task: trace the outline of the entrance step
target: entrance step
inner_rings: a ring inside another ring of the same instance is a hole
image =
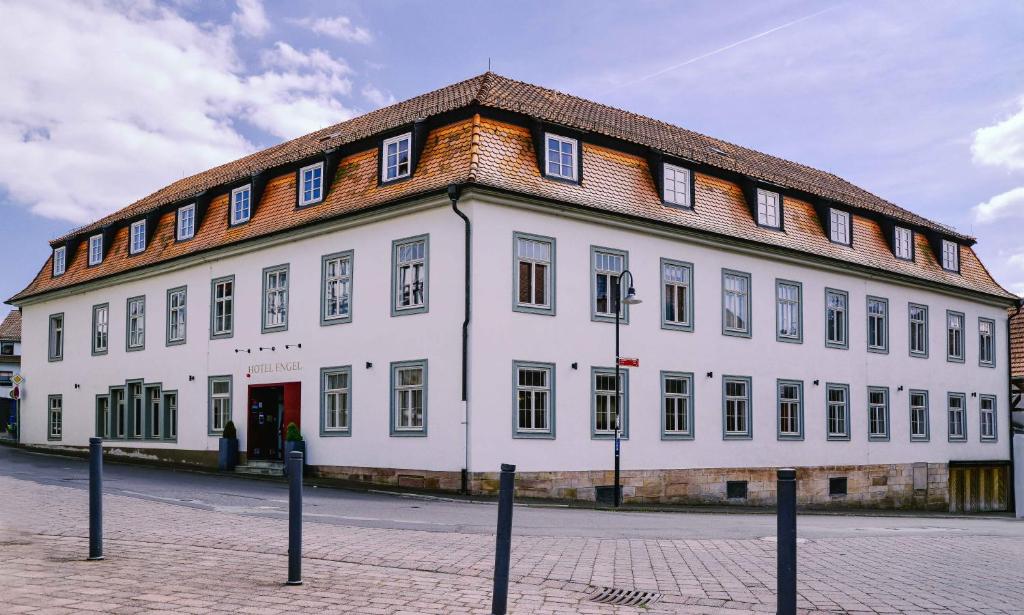
[[[245,465],[239,465],[235,467],[235,472],[241,474],[267,476],[284,476],[284,462],[277,461],[251,460]]]

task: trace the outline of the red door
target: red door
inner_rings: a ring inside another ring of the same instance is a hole
[[[283,384],[284,404],[284,417],[282,423],[282,443],[286,436],[287,426],[293,422],[301,429],[301,382],[292,382]]]

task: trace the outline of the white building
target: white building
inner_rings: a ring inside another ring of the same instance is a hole
[[[611,484],[615,416],[614,308],[608,301],[614,278],[628,267],[642,303],[623,307],[622,356],[640,358],[640,366],[622,369],[623,493],[627,501],[771,503],[776,466],[798,466],[802,500],[810,504],[983,508],[1004,506],[1009,453],[1007,308],[1018,300],[993,281],[971,248],[973,239],[893,205],[835,176],[628,113],[489,73],[331,127],[186,179],[53,242],[53,256],[33,282],[10,301],[24,310],[24,368],[33,383],[23,402],[23,441],[41,447],[83,447],[98,432],[113,453],[181,463],[214,464],[223,424],[232,419],[248,459],[279,457],[283,426],[295,421],[305,436],[311,472],[344,480],[452,490],[493,491],[499,462],[517,464],[520,495],[593,500],[596,486]],[[979,497],[963,499],[975,480],[983,481]]]

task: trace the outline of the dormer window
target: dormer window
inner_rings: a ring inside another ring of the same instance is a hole
[[[829,212],[830,220],[829,228],[831,241],[837,243],[845,245],[850,245],[851,241],[850,216],[848,212],[830,208]]]
[[[959,271],[959,245],[955,242],[947,240],[942,240],[942,267],[947,270],[957,272]]]
[[[176,238],[179,242],[193,237],[195,233],[195,223],[196,205],[194,203],[178,208],[177,213]]]
[[[97,265],[101,263],[103,259],[103,234],[90,236],[89,240],[88,263],[91,266]]]
[[[382,147],[382,182],[390,182],[410,176],[411,172],[411,133],[404,134],[385,140]]]
[[[578,157],[578,144],[577,140],[550,134],[545,135],[546,162],[545,166],[547,176],[572,181],[577,181]]]
[[[65,271],[66,263],[66,246],[57,247],[53,252],[53,275],[56,276],[62,275]]]
[[[758,225],[776,229],[781,228],[781,198],[779,193],[761,189],[757,189],[757,205]]]
[[[324,165],[322,162],[301,168],[299,173],[300,183],[299,206],[306,206],[320,202],[323,198],[323,177]]]
[[[663,195],[663,199],[666,203],[683,207],[688,208],[692,207],[691,198],[691,186],[692,178],[690,170],[685,168],[665,163],[663,166],[663,182],[664,186]]]
[[[130,229],[130,254],[135,254],[143,252],[146,247],[146,220],[141,220],[131,224]]]
[[[246,185],[232,190],[231,195],[231,210],[230,219],[231,225],[235,225],[243,223],[249,220],[251,216],[251,184]]]
[[[894,227],[894,253],[897,258],[905,260],[913,260],[913,232],[909,229],[901,227]]]

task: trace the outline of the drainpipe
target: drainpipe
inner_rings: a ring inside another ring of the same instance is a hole
[[[461,475],[461,493],[469,494],[470,436],[470,417],[468,399],[468,347],[469,329],[471,318],[471,223],[468,217],[458,207],[458,201],[462,187],[458,184],[450,184],[447,189],[453,212],[463,220],[465,228],[464,267],[465,284],[464,293],[465,302],[464,307],[464,320],[462,326],[462,359],[461,382],[461,399],[464,405],[465,447],[465,463]]]
[[[1008,399],[1010,404],[1007,429],[1009,440],[1009,454],[1010,466],[1008,483],[1009,487],[1008,510],[1012,512],[1016,511],[1016,499],[1018,495],[1015,490],[1015,468],[1013,416],[1014,412],[1013,403],[1013,391],[1014,393],[1012,362],[1012,338],[1011,331],[1013,318],[1021,317],[1021,312],[1024,307],[1024,298],[1018,300],[1016,313],[1007,319],[1007,371],[1009,376]],[[1024,493],[1019,495],[1024,497]]]

